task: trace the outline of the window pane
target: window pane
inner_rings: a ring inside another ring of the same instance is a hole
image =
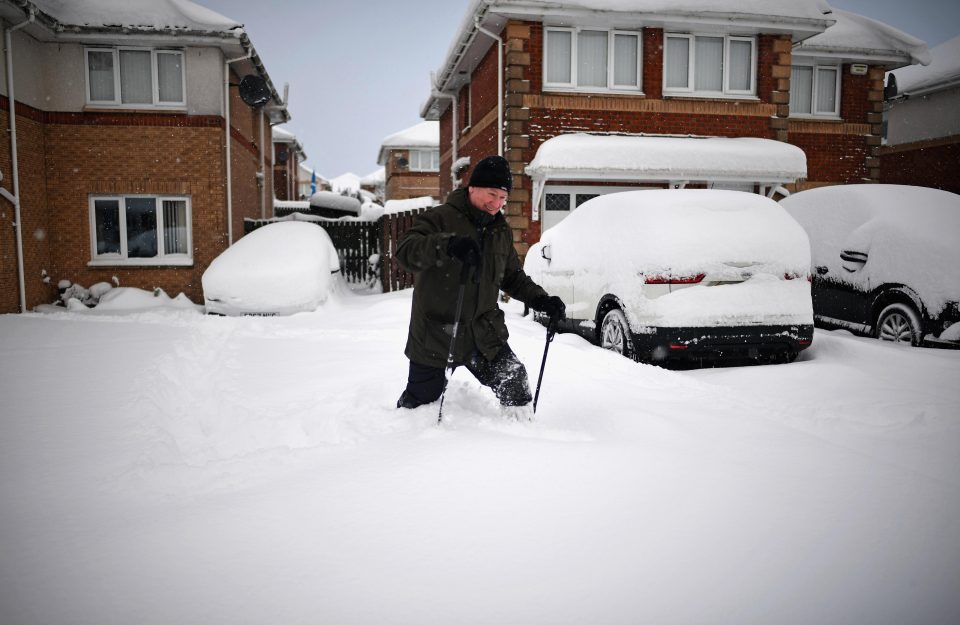
[[[732,90],[745,91],[752,91],[752,43],[748,41],[731,40],[729,54],[729,87]]]
[[[159,95],[159,101],[177,103],[183,102],[182,62],[183,58],[180,53],[158,52],[157,55]]]
[[[166,254],[188,254],[187,219],[186,202],[182,200],[163,200],[163,209],[164,249]]]
[[[111,254],[120,254],[121,250],[119,210],[119,200],[94,200],[94,211],[96,242],[96,255]]]
[[[789,107],[792,114],[807,114],[811,113],[813,68],[804,66],[791,66],[790,99]]]
[[[578,48],[577,52],[578,62],[578,86],[607,87],[608,83],[607,74],[608,33],[603,31],[580,31],[578,35]]]
[[[547,83],[563,83],[567,84],[571,82],[571,54],[572,38],[570,32],[562,31],[547,31]]]
[[[617,34],[614,38],[614,84],[624,86],[638,86],[638,47],[639,37],[632,35],[623,35]]]
[[[148,258],[157,256],[157,214],[155,198],[127,198],[125,202],[126,208],[127,252],[128,258]]]
[[[723,67],[723,38],[713,37],[695,37],[695,91],[722,91]]]
[[[600,194],[575,194],[575,207],[579,207],[585,202],[598,196]]]
[[[151,55],[150,51],[132,50],[120,50],[121,103],[153,103],[151,68]]]
[[[440,166],[440,157],[439,150],[431,151],[431,170],[438,171]]]
[[[667,60],[666,77],[666,87],[671,88],[687,88],[689,85],[689,50],[688,39],[676,37],[667,37],[667,43],[666,56]]]
[[[90,97],[91,101],[115,101],[114,82],[114,64],[112,51],[88,51]]]
[[[817,68],[817,102],[816,113],[835,113],[837,110],[837,95],[836,90],[837,70],[833,68]]]
[[[570,211],[570,196],[567,194],[559,194],[549,193],[545,195],[545,210],[550,211]]]

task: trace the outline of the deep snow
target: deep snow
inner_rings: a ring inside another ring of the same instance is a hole
[[[287,317],[221,318],[176,308],[122,315],[67,313],[0,316],[2,427],[0,452],[0,622],[18,625],[277,623],[562,623],[956,624],[960,618],[960,351],[909,348],[818,330],[812,347],[791,365],[677,372],[636,364],[564,334],[550,348],[536,423],[504,422],[492,396],[461,369],[453,377],[438,427],[435,405],[402,412],[393,407],[407,371],[403,351],[410,301],[408,292],[330,298],[319,311]],[[512,344],[536,381],[545,332],[507,305]]]

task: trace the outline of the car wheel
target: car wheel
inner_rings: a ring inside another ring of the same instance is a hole
[[[606,313],[601,324],[600,341],[601,347],[615,352],[627,357],[634,357],[634,349],[632,337],[627,322],[623,313],[619,308],[614,308]]]
[[[881,340],[908,343],[915,346],[919,345],[921,341],[919,317],[912,307],[899,303],[895,303],[884,308],[878,317],[876,328],[876,337]]]

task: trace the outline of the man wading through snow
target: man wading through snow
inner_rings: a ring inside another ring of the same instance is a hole
[[[492,389],[509,417],[532,419],[531,397],[526,369],[507,344],[508,333],[503,313],[497,304],[500,290],[553,318],[564,319],[565,307],[559,297],[550,296],[524,273],[513,245],[512,232],[501,211],[513,184],[508,162],[501,156],[490,156],[480,161],[473,170],[467,188],[453,191],[444,204],[425,211],[400,241],[395,257],[402,267],[416,274],[409,331],[405,352],[410,361],[407,386],[397,403],[398,408],[412,408],[438,400],[445,389],[445,369],[451,344],[463,263],[469,266],[471,277],[466,284],[453,354],[453,367],[463,365],[484,385]]]

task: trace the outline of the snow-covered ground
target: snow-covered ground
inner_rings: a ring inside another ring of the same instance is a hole
[[[409,293],[350,295],[328,300],[318,312],[273,318],[222,318],[174,307],[113,315],[74,312],[0,316],[0,398],[0,623],[13,625],[393,623],[600,624],[957,624],[960,612],[960,351],[909,348],[822,331],[795,364],[677,372],[636,364],[563,334],[551,346],[536,423],[505,422],[491,393],[458,369],[447,393],[444,424],[436,425],[436,405],[403,412],[392,407],[404,383]],[[536,382],[545,331],[507,305],[512,344]]]

